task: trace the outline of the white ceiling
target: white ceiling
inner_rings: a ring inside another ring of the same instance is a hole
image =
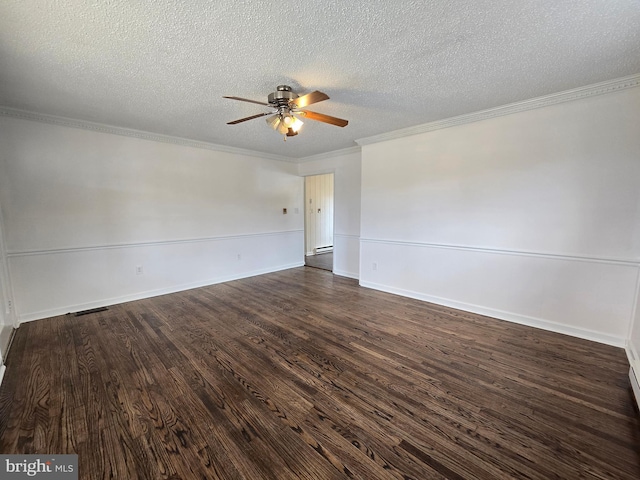
[[[93,0],[0,0],[0,105],[13,108],[298,158],[354,146],[356,139],[520,101],[640,72],[640,0],[491,0],[372,1],[308,0],[295,2],[263,0]],[[230,127],[226,122],[265,111],[261,106],[221,98],[225,94],[263,101],[278,84],[288,84],[301,94],[318,89],[332,98],[308,109],[350,120],[345,129],[307,120],[299,136],[284,141],[261,118]]]

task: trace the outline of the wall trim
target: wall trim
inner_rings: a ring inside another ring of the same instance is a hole
[[[361,148],[358,144],[357,146],[348,147],[346,148],[304,157],[298,158],[298,163],[304,163],[334,158],[339,156],[343,156],[361,152]]]
[[[360,237],[361,243],[369,243],[417,247],[438,248],[442,249],[459,250],[506,255],[537,257],[560,260],[564,260],[627,266],[640,267],[640,259],[630,259],[580,255],[548,252],[539,252],[519,250],[504,249],[491,247],[480,247],[465,245],[448,244],[421,242],[413,242],[393,240],[366,238]]]
[[[414,126],[356,140],[357,146],[300,158],[289,157],[178,137],[63,117],[0,106],[0,116],[9,117],[74,128],[191,147],[293,163],[305,163],[360,152],[362,146],[460,125],[534,109],[640,86],[640,74],[636,74],[519,102]]]
[[[440,305],[501,320],[580,338],[617,347],[624,347],[626,338],[604,334],[600,332],[575,327],[546,320],[482,306],[424,294],[419,292],[401,289],[373,282],[360,281],[360,285],[364,287]]]
[[[625,350],[627,355],[630,366],[634,367],[635,366],[638,372],[638,382],[640,385],[640,351],[636,347],[631,338],[628,338]],[[637,400],[640,402],[640,399]]]
[[[333,274],[344,277],[351,278],[357,280],[359,280],[359,274],[357,273],[349,272],[341,270],[339,270],[333,269]]]
[[[635,291],[632,308],[631,315],[627,337],[630,343],[631,342],[635,321],[638,312],[637,311],[640,294],[640,269],[639,269],[636,276]],[[640,375],[640,362],[639,360],[638,368],[638,372]],[[638,353],[637,349],[634,353]],[[640,399],[637,400],[640,402]]]
[[[7,252],[7,258],[12,258],[39,255],[43,255],[67,253],[74,253],[88,251],[144,247],[196,243],[229,240],[236,240],[246,238],[277,236],[298,233],[304,233],[303,229],[282,231],[232,235],[224,236],[206,237],[187,239],[165,240],[146,242],[134,242],[115,244],[69,247],[63,247],[51,249],[37,249]]]
[[[424,133],[455,126],[476,122],[483,120],[554,105],[575,100],[632,88],[640,86],[640,74],[627,76],[561,92],[471,113],[440,120],[424,124],[397,130],[356,140],[357,145],[362,146]]]
[[[635,400],[638,407],[640,410],[640,373],[632,365],[629,370],[629,378]]]
[[[231,275],[211,278],[206,280],[178,285],[166,288],[145,291],[127,295],[105,299],[99,301],[70,305],[64,307],[34,312],[28,314],[20,315],[20,322],[26,322],[33,321],[67,314],[67,313],[114,305],[183,291],[256,276],[304,266],[304,261],[283,265],[273,268],[254,270],[238,275]]]
[[[135,138],[196,148],[274,160],[292,163],[297,163],[297,158],[266,153],[245,149],[189,139],[126,128],[58,116],[39,113],[0,106],[0,116],[4,116],[14,118],[33,121],[67,127]]]
[[[6,361],[8,353],[13,341],[13,336],[15,335],[16,329],[13,325],[6,325],[0,325],[0,339],[2,339],[4,335],[8,335],[7,336],[6,344],[5,342],[0,343],[0,364]]]
[[[6,370],[6,366],[3,364],[1,364],[0,367],[0,387],[2,384],[3,378]]]
[[[324,168],[316,170],[313,170],[314,173],[308,173],[302,174],[299,172],[300,168],[298,168],[298,176],[302,177],[302,178],[331,174],[336,174],[336,168],[334,167],[327,167],[329,168]]]
[[[630,366],[629,373],[629,379],[638,408],[640,409],[640,351],[635,346],[631,338],[629,337],[625,348]]]
[[[360,235],[348,234],[344,234],[334,233],[334,236],[344,238],[360,239]]]

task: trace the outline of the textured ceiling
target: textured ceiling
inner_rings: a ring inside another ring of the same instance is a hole
[[[640,72],[640,2],[636,0],[509,0],[356,1],[182,0],[0,0],[0,105],[15,108],[297,158],[353,146],[356,139],[583,86]],[[299,136],[286,140],[269,129],[263,118],[229,127],[225,122],[265,111],[261,106],[221,98],[227,94],[263,101],[278,84],[288,84],[301,94],[318,89],[332,98],[309,109],[350,120],[345,129],[307,120]]]

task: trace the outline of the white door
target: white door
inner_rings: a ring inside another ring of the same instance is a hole
[[[312,255],[325,252],[332,251],[333,247],[334,185],[334,173],[318,175],[305,177],[305,255]]]

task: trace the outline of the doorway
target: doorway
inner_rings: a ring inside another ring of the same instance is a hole
[[[333,271],[333,253],[334,205],[334,173],[309,176],[305,177],[305,266]]]

